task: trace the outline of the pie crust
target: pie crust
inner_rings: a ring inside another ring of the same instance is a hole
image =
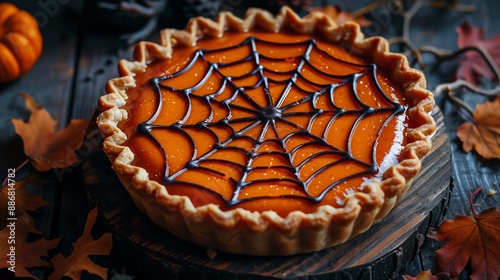
[[[276,17],[261,9],[249,9],[243,20],[228,12],[220,13],[215,21],[203,18],[192,19],[184,30],[162,30],[159,44],[148,42],[139,42],[134,51],[134,61],[121,60],[118,67],[120,77],[110,80],[106,87],[107,94],[101,97],[98,105],[101,112],[96,122],[104,138],[103,148],[120,180],[139,209],[152,219],[156,224],[181,238],[211,249],[240,254],[259,255],[288,255],[316,251],[342,243],[360,234],[382,219],[404,196],[421,167],[421,159],[431,150],[431,137],[437,128],[430,114],[434,105],[433,94],[425,88],[426,82],[423,73],[410,67],[405,56],[389,52],[388,42],[380,37],[364,38],[357,23],[351,22],[338,26],[324,13],[314,12],[302,18],[297,15],[289,7],[283,7]],[[301,34],[319,34],[325,41],[349,46],[352,52],[360,54],[379,67],[391,69],[390,78],[403,85],[405,98],[410,101],[406,114],[414,125],[406,129],[407,141],[399,154],[399,162],[386,170],[380,180],[376,179],[367,183],[358,191],[347,196],[341,206],[321,205],[312,213],[294,211],[283,217],[272,211],[256,212],[237,207],[229,210],[223,210],[215,204],[211,204],[195,207],[188,197],[179,195],[170,195],[163,184],[150,179],[146,169],[132,165],[135,155],[126,144],[127,136],[117,125],[129,117],[127,110],[122,109],[128,98],[127,91],[137,86],[135,76],[148,70],[150,61],[170,59],[176,45],[194,46],[200,37],[221,37],[227,31],[246,32],[255,27],[270,32],[277,33],[285,29]]]

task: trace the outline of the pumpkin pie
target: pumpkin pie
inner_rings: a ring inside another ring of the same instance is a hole
[[[248,255],[286,255],[316,251],[342,243],[362,233],[379,221],[402,199],[421,167],[421,160],[431,149],[431,137],[437,128],[430,114],[434,104],[432,93],[426,89],[425,77],[420,71],[410,68],[406,56],[389,52],[388,42],[380,37],[365,38],[356,22],[337,25],[324,13],[314,12],[302,18],[284,6],[276,17],[260,9],[250,9],[242,20],[228,12],[220,13],[215,21],[203,18],[193,18],[184,30],[164,29],[158,43],[140,41],[135,48],[132,61],[121,60],[118,67],[120,77],[110,80],[106,87],[107,94],[100,98],[98,126],[104,138],[103,148],[119,178],[137,206],[158,225],[175,235],[210,249]]]

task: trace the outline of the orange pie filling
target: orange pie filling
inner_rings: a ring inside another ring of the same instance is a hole
[[[127,111],[128,118],[117,125],[128,136],[126,144],[135,156],[132,164],[144,168],[149,174],[149,178],[165,186],[169,194],[188,196],[195,207],[215,203],[223,210],[239,208],[261,212],[271,210],[283,217],[296,210],[311,214],[321,205],[342,206],[346,197],[361,190],[366,183],[376,178],[380,179],[385,169],[397,163],[399,153],[406,142],[406,130],[409,125],[406,115],[407,104],[403,95],[404,87],[390,80],[386,69],[380,69],[342,46],[326,42],[308,35],[262,32],[253,30],[246,33],[226,32],[221,38],[206,37],[198,39],[194,47],[175,46],[171,59],[153,60],[147,65],[148,71],[135,74],[136,86],[127,90],[127,104],[120,108]]]

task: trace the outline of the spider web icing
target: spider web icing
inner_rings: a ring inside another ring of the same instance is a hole
[[[319,203],[329,191],[350,179],[376,175],[379,170],[376,158],[377,143],[384,127],[392,120],[404,114],[405,107],[396,102],[383,91],[376,77],[376,64],[357,64],[341,60],[320,49],[314,39],[296,43],[277,43],[266,41],[250,36],[238,45],[216,49],[197,49],[187,65],[172,74],[155,77],[150,81],[159,102],[151,118],[137,125],[136,132],[149,138],[161,148],[165,162],[163,181],[166,185],[179,185],[192,187],[207,191],[221,198],[228,207],[250,200],[293,197]],[[168,162],[174,154],[168,153],[159,132],[176,135],[191,146],[192,153],[181,166],[173,167]],[[374,129],[376,138],[371,142],[372,148],[368,155],[361,155],[352,143],[358,129],[365,129],[365,121],[370,118],[379,119],[379,124]],[[164,123],[159,118],[172,104],[164,99],[170,95],[175,95],[186,102],[185,109],[175,121]],[[200,172],[224,182],[230,191],[217,192],[196,180],[191,180],[192,176],[200,176]],[[376,86],[373,95],[380,99],[367,102],[360,90],[363,83],[372,83]],[[243,195],[247,190],[253,188],[280,188],[285,189],[273,196],[264,191],[254,196]],[[343,134],[335,130],[340,119],[348,119],[351,127]],[[334,177],[324,175],[336,168],[346,169],[342,177]],[[320,176],[330,178],[328,183],[323,182],[321,189],[316,187]],[[203,132],[211,141],[201,141],[193,135]],[[342,97],[352,101],[347,105],[342,105]],[[346,164],[354,165],[353,170],[347,170]],[[346,70],[340,70],[335,65],[342,64]],[[201,117],[193,112],[204,112]]]

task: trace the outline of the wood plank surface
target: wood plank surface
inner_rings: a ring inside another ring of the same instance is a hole
[[[55,15],[47,19],[47,23],[40,27],[43,39],[43,50],[41,56],[30,71],[20,79],[6,84],[0,84],[0,113],[0,121],[2,125],[2,133],[0,133],[0,145],[2,149],[2,156],[0,160],[0,174],[4,177],[7,167],[15,167],[23,161],[11,162],[11,159],[16,159],[23,154],[22,142],[15,135],[14,128],[10,123],[10,118],[18,118],[27,120],[29,114],[25,107],[23,99],[17,93],[26,92],[39,102],[52,116],[58,123],[58,129],[65,127],[68,121],[68,111],[60,108],[67,108],[72,96],[72,79],[75,67],[76,36],[74,32],[77,23],[64,24],[65,20],[62,7]],[[32,14],[45,14],[41,7],[27,1],[5,1],[15,3],[20,9],[24,9]]]
[[[113,77],[117,76],[117,57],[129,48],[119,40],[120,34],[84,28],[87,22],[82,14],[76,15],[83,20],[77,31],[78,35],[78,40],[76,64],[76,70],[74,74],[74,86],[72,102],[69,106],[69,113],[72,119],[91,119],[97,105],[98,98],[105,93],[104,88],[107,81]],[[72,244],[81,236],[90,207],[85,189],[81,183],[83,179],[78,165],[59,170],[58,174],[65,178],[62,182],[58,215],[59,222],[58,234],[61,238],[61,252],[68,256],[72,250]],[[92,145],[88,142],[76,153],[81,157],[86,157],[88,149],[86,145]]]

